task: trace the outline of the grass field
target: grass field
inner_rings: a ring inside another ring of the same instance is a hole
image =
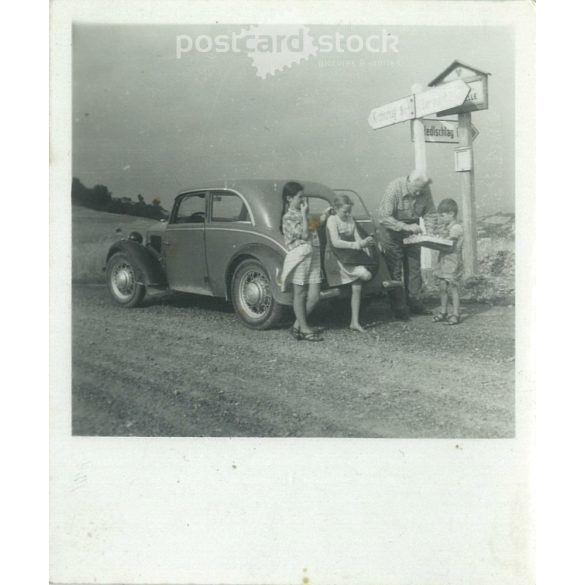
[[[103,269],[107,252],[111,244],[132,231],[138,231],[142,232],[149,226],[156,222],[154,220],[125,215],[105,213],[81,207],[72,206],[72,282],[77,283],[104,283],[104,274]]]

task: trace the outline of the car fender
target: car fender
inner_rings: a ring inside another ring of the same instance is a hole
[[[108,261],[113,254],[120,252],[125,253],[134,264],[137,272],[137,280],[142,284],[150,286],[167,286],[167,280],[159,259],[153,251],[139,243],[129,240],[120,240],[111,246],[108,252],[107,259]]]
[[[232,277],[238,264],[247,258],[255,258],[265,266],[269,273],[272,293],[273,297],[278,303],[286,305],[292,305],[292,291],[282,292],[276,282],[276,274],[281,272],[285,256],[285,251],[277,251],[268,246],[256,243],[252,243],[242,247],[233,255],[228,263],[225,276],[226,294],[226,299],[231,300],[231,283]]]

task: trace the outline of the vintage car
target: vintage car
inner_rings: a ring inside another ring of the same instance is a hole
[[[106,268],[107,284],[112,297],[122,307],[135,307],[143,301],[147,288],[222,297],[231,302],[244,324],[255,329],[266,329],[276,325],[287,311],[286,307],[292,305],[292,291],[282,292],[276,281],[286,254],[283,236],[280,232],[283,180],[241,180],[217,182],[181,192],[176,198],[169,219],[156,224],[144,234],[135,232],[113,244],[107,253]],[[337,192],[346,191],[355,203],[354,216],[363,236],[374,233],[373,221],[360,197],[349,190],[333,190],[316,182],[302,181],[309,204],[309,220],[314,226],[323,211],[332,204]],[[390,278],[385,264],[378,249],[374,245],[369,253],[375,256],[372,280],[364,284],[363,297],[383,294],[385,281]],[[325,270],[321,293],[322,298],[344,298],[352,292],[348,286],[330,287]],[[325,225],[318,228],[322,253],[326,242]]]

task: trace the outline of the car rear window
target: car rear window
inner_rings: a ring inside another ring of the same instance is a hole
[[[244,202],[237,194],[231,193],[222,193],[212,193],[212,221],[229,222],[250,222],[250,217],[247,207]]]
[[[323,197],[309,194],[305,194],[308,200],[309,206],[309,211],[310,215],[320,216],[327,208],[331,206],[331,202]]]

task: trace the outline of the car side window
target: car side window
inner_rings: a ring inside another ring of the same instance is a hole
[[[201,193],[197,193],[184,197],[180,202],[173,223],[204,223],[206,216],[206,192]]]
[[[306,194],[308,200],[309,206],[309,213],[312,215],[321,215],[327,208],[331,206],[331,203],[326,199],[317,195],[313,195],[309,193]]]
[[[222,192],[212,194],[212,201],[211,220],[222,222],[250,222],[250,217],[247,206],[241,198],[236,193]]]

